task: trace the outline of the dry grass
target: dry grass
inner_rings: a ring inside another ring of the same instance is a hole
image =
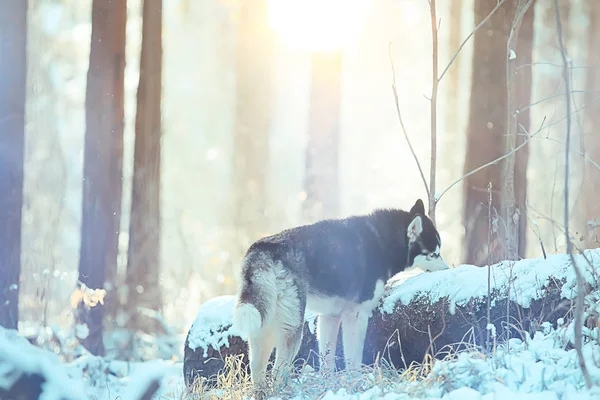
[[[360,393],[373,388],[379,388],[386,392],[404,392],[416,396],[424,394],[429,389],[433,387],[443,385],[442,378],[430,374],[435,364],[440,361],[428,354],[421,364],[414,362],[403,370],[396,369],[384,359],[380,359],[372,366],[366,366],[356,371],[337,371],[333,372],[317,371],[305,362],[299,367],[299,373],[292,375],[279,384],[269,382],[265,394],[267,398],[272,397],[290,398],[298,396],[302,398],[320,399],[329,391],[336,392],[342,388],[349,394]],[[254,397],[253,385],[242,361],[242,355],[233,355],[226,358],[224,367],[216,377],[216,384],[209,387],[207,378],[199,378],[181,399],[187,400],[214,400],[218,399],[233,400],[243,400]],[[435,355],[444,361],[454,361],[461,353],[469,353],[477,357],[486,357],[477,350],[475,343],[467,341],[463,341],[454,345],[444,346]]]

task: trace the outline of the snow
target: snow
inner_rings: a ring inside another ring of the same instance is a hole
[[[20,336],[13,330],[6,330],[0,326],[0,389],[8,390],[21,376],[38,374],[45,378],[44,388],[39,400],[67,400],[84,398],[84,389],[82,382],[71,379],[64,369],[55,367],[60,363],[56,355],[31,345],[27,340]]]
[[[219,350],[222,346],[229,347],[229,339],[233,336],[238,336],[246,339],[244,335],[236,330],[232,325],[234,308],[238,297],[231,295],[226,295],[213,298],[203,303],[199,310],[195,320],[190,329],[188,340],[188,347],[195,351],[199,348],[203,350],[203,357],[207,357],[209,347]],[[306,311],[305,319],[309,324],[309,328],[312,333],[315,333],[315,326],[316,314]]]
[[[236,335],[241,336],[232,325],[233,317],[233,312],[236,300],[235,296],[218,296],[203,303],[191,328],[188,339],[188,347],[193,350],[200,348],[204,350],[204,357],[208,357],[207,352],[209,346],[219,350],[222,346],[229,346],[229,338]]]
[[[487,296],[488,288],[488,267],[479,267],[471,265],[462,265],[458,267],[432,273],[423,273],[407,279],[401,275],[393,277],[390,283],[392,290],[383,302],[382,312],[392,313],[395,305],[399,302],[405,305],[420,297],[426,297],[428,301],[434,303],[446,297],[451,303],[450,311],[453,312],[455,305],[464,305],[472,299],[482,299]],[[510,298],[523,307],[528,308],[532,301],[539,299],[545,295],[544,289],[552,279],[565,280],[561,294],[565,299],[573,299],[576,294],[576,276],[569,256],[564,253],[535,259],[526,259],[514,262],[506,261],[491,266],[491,290],[501,293],[508,293],[509,283],[512,274],[514,284],[510,285]],[[594,283],[596,277],[595,272],[588,264],[586,258],[593,263],[600,261],[600,249],[584,250],[584,255],[575,255],[576,265],[584,272],[584,277],[588,283]],[[520,291],[514,292],[513,287],[518,287]]]
[[[588,400],[600,398],[600,385],[587,389],[580,369],[576,351],[572,347],[574,332],[572,321],[566,317],[559,320],[556,328],[548,322],[541,323],[533,336],[524,336],[523,340],[514,338],[507,343],[500,342],[491,354],[464,351],[445,360],[435,362],[428,376],[422,379],[404,379],[397,375],[382,384],[373,373],[360,374],[361,385],[334,385],[323,379],[323,400],[347,399],[424,400],[493,400],[509,398],[515,400]],[[23,374],[40,374],[46,379],[40,400],[77,399],[137,399],[152,384],[159,383],[159,388],[153,399],[186,399],[181,362],[158,360],[143,362],[128,362],[93,356],[85,352],[71,362],[63,362],[52,352],[32,345],[15,331],[0,328],[0,391],[9,387]],[[412,271],[394,280],[394,288],[389,294],[392,301],[410,302],[414,297],[429,296],[430,300],[449,298],[451,305],[464,304],[470,296],[483,297],[487,292],[487,269],[467,265],[446,271],[416,274]],[[568,298],[574,297],[575,278],[570,260],[566,255],[553,255],[545,259],[533,259],[510,263],[500,263],[491,267],[493,290],[506,290],[511,271],[517,287],[525,288],[524,293],[510,295],[524,306],[543,294],[541,290],[553,277],[564,282],[563,295]],[[208,345],[218,347],[228,344],[229,336],[237,334],[231,326],[236,296],[221,296],[205,302],[201,307],[190,333],[190,347],[207,349]],[[599,327],[593,325],[584,328],[583,356],[593,381],[600,383],[600,361]],[[595,284],[587,297],[586,318],[599,310],[600,288]],[[595,283],[593,269],[588,266],[583,256],[579,255],[575,259],[588,282]],[[308,377],[319,373],[307,367],[300,377],[292,379],[299,385],[309,382]],[[589,250],[584,255],[596,265],[600,266],[599,250]],[[308,314],[306,318],[314,332],[314,314]],[[305,395],[295,390],[290,398],[300,400]],[[80,327],[75,329],[80,335],[86,332]]]
[[[576,352],[572,349],[566,350],[565,328],[554,329],[546,322],[535,335],[524,342],[519,339],[510,339],[510,346],[500,345],[497,351],[487,358],[481,354],[465,352],[450,360],[436,362],[429,376],[423,381],[404,381],[399,378],[394,386],[382,388],[377,385],[361,393],[350,393],[346,388],[335,391],[329,391],[323,396],[323,400],[334,400],[350,398],[360,400],[374,399],[397,400],[419,399],[428,400],[494,400],[501,399],[522,400],[588,400],[600,398],[600,386],[594,386],[591,390],[587,389],[578,365]],[[584,345],[584,353],[587,364],[593,379],[598,383],[600,378],[600,370],[592,360],[600,358],[600,347],[595,341]]]
[[[161,399],[178,399],[184,390],[182,363],[160,360],[145,362],[129,362],[105,359],[87,354],[70,363],[61,363],[56,354],[32,345],[14,330],[6,330],[0,326],[0,392],[12,386],[21,375],[39,374],[47,380],[42,386],[41,400],[65,400],[100,399],[136,399],[138,393],[146,388],[146,384],[151,380],[160,381],[160,388],[154,398]]]

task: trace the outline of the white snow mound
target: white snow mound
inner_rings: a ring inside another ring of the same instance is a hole
[[[488,289],[488,267],[479,267],[471,265],[462,265],[456,268],[430,273],[425,273],[406,279],[400,274],[392,278],[388,284],[393,288],[383,302],[382,312],[393,313],[394,306],[399,302],[406,306],[414,299],[425,297],[429,301],[434,303],[443,298],[448,298],[451,304],[451,312],[454,305],[466,305],[471,299],[486,298]],[[501,293],[508,293],[509,283],[512,275],[513,282],[510,286],[510,298],[521,306],[526,308],[530,306],[532,301],[540,299],[545,295],[544,288],[548,286],[550,280],[564,280],[561,296],[566,299],[573,299],[576,295],[576,275],[569,256],[565,254],[548,255],[547,258],[526,259],[514,262],[506,261],[490,266],[491,270],[491,290]],[[583,274],[586,281],[590,283],[594,282],[596,278],[592,265],[600,263],[600,249],[593,249],[574,256],[576,265]]]

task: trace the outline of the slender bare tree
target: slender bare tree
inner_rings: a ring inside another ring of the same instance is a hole
[[[584,135],[585,153],[590,159],[600,165],[600,104],[595,98],[600,90],[600,51],[600,6],[599,2],[587,2],[589,20],[590,20],[587,39],[588,56],[587,65],[596,67],[586,69],[586,86],[587,90],[585,103],[588,108],[586,126]],[[600,196],[600,172],[596,166],[586,162],[584,166],[584,182],[583,186],[584,198],[585,221],[588,225],[588,234],[586,235],[585,246],[589,248],[599,247],[600,239]]]
[[[527,184],[526,173],[528,162],[529,150],[528,146],[517,153],[515,149],[527,139],[530,120],[528,103],[530,105],[532,78],[531,68],[532,60],[534,14],[533,0],[518,0],[516,7],[515,16],[509,34],[506,53],[507,59],[506,83],[507,87],[507,112],[505,152],[510,155],[501,163],[501,172],[502,190],[500,198],[502,205],[501,211],[506,249],[505,259],[516,260],[520,257],[524,257],[526,242],[526,226],[525,208]]]
[[[126,284],[128,288],[128,297],[127,308],[129,309],[130,327],[148,332],[154,331],[155,319],[142,319],[137,307],[142,307],[157,311],[161,309],[161,293],[159,285],[160,261],[160,197],[161,121],[162,69],[162,0],[143,0],[143,24],[135,133],[134,164],[127,272],[126,277]]]
[[[309,135],[306,153],[306,169],[304,185],[306,194],[306,198],[303,204],[303,210],[304,218],[308,221],[338,216],[340,207],[339,190],[339,165],[340,115],[342,60],[342,54],[340,50],[330,52],[316,52],[312,54],[310,100]]]
[[[23,195],[26,82],[27,72],[27,16],[28,0],[0,0],[0,72],[0,325],[10,329],[17,329],[19,316],[18,310],[21,251],[21,228]]]
[[[124,84],[126,21],[126,0],[92,0],[92,27],[90,57],[87,79],[86,100],[86,126],[84,154],[83,208],[82,212],[81,245],[79,265],[79,281],[92,289],[101,289],[105,287],[106,278],[115,275],[116,268],[121,211],[124,109]],[[103,304],[99,303],[92,307],[81,305],[78,320],[88,325],[89,335],[84,341],[84,345],[92,354],[101,355],[104,351],[102,333],[104,309]]]

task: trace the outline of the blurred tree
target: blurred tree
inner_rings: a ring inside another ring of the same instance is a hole
[[[267,224],[265,215],[266,201],[266,173],[269,156],[269,137],[271,122],[271,101],[274,55],[274,35],[268,24],[268,8],[266,0],[256,0],[252,2],[241,1],[237,4],[238,10],[236,42],[236,91],[235,96],[236,106],[233,138],[232,223],[234,234],[229,262],[230,269],[225,271],[226,287],[231,288],[234,266],[250,244],[265,233]]]
[[[92,0],[92,26],[90,56],[87,83],[85,108],[86,112],[86,127],[84,153],[84,180],[83,185],[81,243],[79,266],[79,281],[92,289],[104,289],[107,279],[114,279],[116,271],[121,208],[123,148],[124,102],[124,80],[126,23],[127,11],[126,0]],[[80,323],[86,323],[89,329],[89,334],[83,344],[92,354],[99,355],[104,353],[102,334],[104,307],[101,302],[91,307],[85,304],[79,306],[78,319]]]
[[[306,152],[306,171],[304,185],[306,194],[306,198],[303,204],[303,213],[306,221],[311,222],[319,219],[337,217],[340,210],[339,187],[339,164],[340,119],[342,64],[342,51],[333,52],[316,52],[311,55],[311,78],[309,124],[308,140]]]
[[[27,16],[28,0],[0,0],[0,73],[0,326],[11,329],[18,329],[18,310],[21,244],[21,230],[24,170],[25,106],[26,96],[27,54]]]
[[[584,152],[590,158],[600,165],[600,105],[597,100],[597,94],[600,90],[600,53],[597,49],[600,49],[600,3],[589,1],[587,4],[590,23],[588,28],[587,47],[587,65],[595,67],[586,69],[586,96],[585,103],[588,107],[587,114],[587,120],[584,138],[585,143]],[[598,247],[600,240],[600,197],[600,172],[596,166],[585,162],[584,177],[584,200],[585,218],[588,225],[588,234],[584,245],[588,248]]]
[[[154,333],[156,326],[156,319],[142,319],[137,307],[146,308],[157,311],[161,309],[161,294],[159,286],[160,260],[160,192],[161,128],[162,62],[162,0],[143,0],[143,21],[139,81],[137,97],[137,107],[135,133],[134,166],[132,189],[131,213],[126,284],[128,289],[127,304],[130,328]]]
[[[501,225],[505,233],[504,242],[506,249],[505,258],[515,260],[524,257],[526,238],[527,219],[525,215],[526,199],[526,172],[528,163],[529,151],[527,145],[515,154],[515,149],[526,140],[529,131],[530,119],[529,105],[531,98],[532,74],[532,61],[534,14],[534,7],[529,7],[531,0],[518,0],[515,15],[508,40],[508,47],[515,53],[508,56],[507,71],[507,118],[504,151],[510,155],[501,162],[501,180],[502,184],[500,200],[502,204],[500,214],[503,221]]]
[[[506,141],[508,114],[507,67],[507,43],[516,10],[519,1],[511,0],[504,3],[474,35],[473,68],[469,123],[467,138],[467,150],[464,170],[465,174],[505,154],[508,145]],[[464,262],[479,265],[497,261],[508,256],[505,240],[506,219],[515,217],[513,212],[510,217],[504,213],[506,199],[513,196],[502,195],[503,183],[507,177],[502,175],[500,162],[466,178],[464,182],[464,220],[466,249]],[[519,211],[524,204],[526,180],[527,154],[520,154],[509,171],[514,173],[514,198]],[[522,31],[524,43],[517,48],[519,65],[531,64],[531,38],[533,26],[533,12],[531,8],[523,21]],[[519,105],[529,103],[531,76],[529,71],[515,78],[514,102]],[[487,17],[498,4],[496,0],[483,0],[474,2],[475,23],[477,24]],[[525,223],[519,221],[518,256],[524,253]],[[491,183],[491,212],[492,226],[488,209],[489,196],[487,187]],[[528,117],[519,116],[519,121],[528,125]],[[488,232],[491,228],[493,232],[488,243]],[[517,258],[512,253],[511,258]]]
[[[530,110],[527,106],[531,103],[532,85],[532,68],[528,67],[533,63],[534,24],[535,20],[535,7],[533,4],[524,15],[518,36],[516,65],[517,69],[514,76],[515,98],[513,103],[518,111],[516,118],[518,125],[515,147],[527,140],[526,133],[534,134],[530,129],[531,125]],[[516,208],[520,210],[517,229],[518,233],[518,257],[524,258],[527,242],[527,220],[526,216],[527,186],[527,172],[530,151],[529,146],[525,145],[515,155],[514,171]]]
[[[458,123],[461,103],[459,102],[460,84],[460,74],[462,58],[462,51],[456,58],[448,71],[448,76],[444,80],[444,84],[448,84],[447,101],[448,112],[446,112],[446,122],[447,130],[453,133],[452,138],[456,137],[458,129]],[[457,51],[463,39],[461,36],[463,0],[451,0],[450,11],[450,23],[447,44],[450,54],[450,58]]]

